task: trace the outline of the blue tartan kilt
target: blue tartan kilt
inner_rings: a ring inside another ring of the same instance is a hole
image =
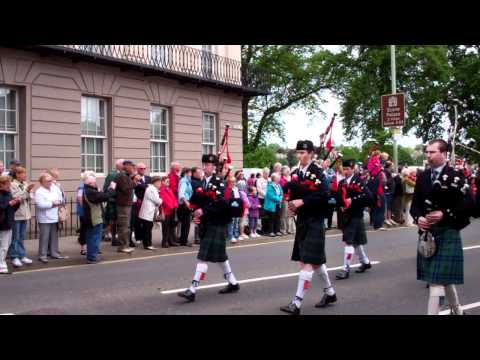
[[[292,261],[300,261],[306,264],[317,265],[321,265],[326,263],[325,244],[325,232],[324,217],[317,217],[319,218],[301,219],[297,220],[295,238],[293,250],[291,258]]]
[[[435,255],[430,258],[425,258],[417,252],[417,280],[425,281],[432,284],[446,285],[451,284],[464,284],[464,262],[462,242],[459,231],[449,227],[438,227],[431,230],[434,237],[437,248]]]
[[[229,259],[226,252],[227,225],[215,225],[207,224],[205,227],[205,231],[203,235],[200,239],[200,248],[197,257],[198,260],[209,262],[223,262]]]

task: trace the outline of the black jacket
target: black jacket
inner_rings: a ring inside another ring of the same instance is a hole
[[[325,176],[322,169],[312,162],[305,173],[305,178],[299,168],[295,169],[292,173],[292,177],[298,176],[298,180],[293,179],[285,185],[285,189],[290,192],[290,200],[302,199],[305,204],[298,209],[297,216],[299,220],[315,217],[326,217],[328,210],[328,201],[330,193]],[[314,180],[318,180],[319,184],[309,189],[309,186],[304,183],[308,180],[314,183]],[[312,180],[312,174],[314,177]]]
[[[208,185],[206,191],[203,187],[201,179],[197,184],[198,179],[192,179],[192,184],[193,194],[190,200],[190,203],[202,209],[203,215],[200,222],[204,225],[210,224],[215,225],[226,225],[231,221],[233,213],[232,212],[231,202],[224,199],[224,194],[226,187],[225,181],[219,176],[213,174]],[[219,192],[215,200],[206,195],[208,191],[212,191]],[[199,188],[203,190],[200,193],[198,190]]]
[[[337,203],[339,207],[344,207],[344,203],[342,193],[344,185],[346,185],[346,198],[350,198],[352,201],[350,206],[345,212],[351,217],[363,217],[364,208],[368,207],[373,205],[373,201],[374,199],[372,194],[366,185],[366,183],[359,174],[355,174],[352,179],[349,185],[346,183],[348,179],[343,179],[339,182],[338,187],[337,198]]]
[[[90,203],[95,204],[100,204],[107,201],[114,196],[114,192],[111,190],[107,192],[99,192],[96,187],[85,184],[84,187],[84,196]],[[83,202],[84,210],[84,222],[85,226],[90,227],[92,226],[91,217],[91,209],[89,203],[86,201]]]
[[[436,182],[432,185],[431,176],[432,169],[426,170],[417,178],[410,213],[417,224],[418,218],[424,216],[429,212],[439,210],[443,212],[444,216],[438,226],[448,226],[460,230],[467,226],[470,222],[469,218],[473,211],[473,203],[471,195],[465,186],[465,179],[463,174],[446,165],[442,171]]]
[[[14,217],[15,211],[19,208],[20,204],[18,204],[12,207],[9,203],[12,199],[11,192],[7,191],[0,191],[0,231],[4,231],[13,229],[14,223]]]
[[[134,192],[135,192],[135,196],[142,201],[148,184],[151,184],[151,177],[147,175],[145,175],[145,181],[144,181],[141,179],[139,183],[136,186]]]

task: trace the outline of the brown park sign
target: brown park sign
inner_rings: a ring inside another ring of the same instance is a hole
[[[382,95],[381,98],[381,109],[382,127],[401,127],[405,125],[405,97],[403,93],[396,93],[398,94]]]

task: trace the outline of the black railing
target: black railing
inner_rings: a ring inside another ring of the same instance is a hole
[[[76,198],[71,199],[67,200],[65,206],[66,206],[68,215],[65,223],[59,224],[59,229],[58,231],[59,237],[73,236],[77,235],[77,230],[80,226],[80,222],[78,217],[76,213]],[[36,220],[35,211],[35,206],[32,202],[30,205],[32,216],[28,223],[27,230],[27,239],[37,239],[39,234],[38,224]]]
[[[80,55],[92,58],[139,66],[145,69],[160,71],[167,75],[172,75],[200,80],[215,84],[236,88],[254,95],[268,94],[268,74],[252,66],[242,66],[241,62],[206,51],[182,45],[43,45],[40,47],[58,50],[67,53]]]

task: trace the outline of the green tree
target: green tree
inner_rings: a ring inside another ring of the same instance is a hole
[[[322,90],[329,89],[336,79],[344,78],[343,71],[343,63],[336,60],[336,55],[318,46],[312,45],[242,45],[242,66],[247,67],[254,65],[259,70],[268,74],[270,94],[266,96],[250,97],[244,97],[242,103],[242,119],[244,152],[255,151],[265,143],[266,134],[276,134],[284,140],[284,125],[279,115],[283,110],[301,107],[305,109],[310,113],[319,111],[322,103]]]
[[[255,151],[251,151],[244,154],[244,158],[243,162],[245,168],[257,168],[270,167],[277,161],[276,152],[276,144],[272,144],[267,146],[263,145],[259,146]]]
[[[425,46],[404,45],[396,47],[397,83],[397,91],[406,93],[406,125],[403,129],[404,135],[413,128],[417,136],[425,142],[435,137],[443,136],[443,119],[448,118],[452,128],[454,120],[454,98],[466,104],[458,107],[459,129],[457,141],[464,141],[470,138],[475,139],[474,148],[480,150],[480,132],[477,125],[480,120],[480,77],[480,64],[479,45],[464,46],[460,45],[445,45]],[[364,140],[370,137],[387,140],[391,139],[391,132],[381,128],[380,113],[380,95],[391,93],[390,51],[387,45],[377,46],[354,45],[343,47],[342,56],[338,55],[337,59],[343,62],[342,72],[338,73],[345,78],[337,80],[334,91],[341,99],[341,113],[347,138],[352,139],[361,136]]]

